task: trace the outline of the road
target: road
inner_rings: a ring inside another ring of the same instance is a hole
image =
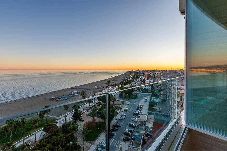
[[[115,151],[119,150],[119,147],[122,142],[123,142],[123,138],[124,136],[123,134],[127,127],[128,127],[128,123],[132,122],[131,118],[133,117],[133,113],[136,109],[140,102],[143,98],[149,96],[146,94],[145,96],[144,94],[142,95],[140,94],[137,99],[135,99],[129,100],[130,104],[128,106],[127,104],[128,110],[129,111],[125,112],[126,116],[126,118],[122,120],[120,120],[119,119],[118,124],[122,126],[116,131],[114,136],[113,137],[110,141],[110,151]]]

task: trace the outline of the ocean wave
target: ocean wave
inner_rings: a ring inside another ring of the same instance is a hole
[[[101,80],[112,77],[113,76],[119,75],[119,73],[113,72],[82,72],[84,73],[78,72],[57,72],[53,73],[40,73],[30,74],[32,73],[24,74],[8,74],[5,77],[1,75],[0,78],[0,102],[10,101],[33,96],[49,92],[67,88],[92,82]]]

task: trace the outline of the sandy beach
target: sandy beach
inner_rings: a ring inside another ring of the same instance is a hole
[[[113,84],[119,84],[123,79],[129,75],[129,72],[126,72],[126,73],[113,77],[107,79],[94,82],[82,85],[69,88],[51,92],[31,97],[20,99],[6,103],[0,103],[0,119],[3,118],[16,115],[17,114],[30,112],[35,111],[39,109],[45,108],[45,106],[58,105],[72,100],[79,99],[77,100],[82,99],[80,95],[76,96],[65,101],[54,101],[50,99],[53,97],[59,97],[65,95],[67,95],[74,91],[82,92],[80,91],[84,90],[86,93],[88,97],[98,92],[100,92],[105,89],[107,85],[107,81],[110,80],[112,85]]]

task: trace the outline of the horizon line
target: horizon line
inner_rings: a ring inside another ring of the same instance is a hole
[[[77,71],[82,70],[111,70],[109,71],[113,70],[111,71],[116,70],[129,71],[144,70],[184,70],[184,68],[175,68],[177,67],[173,68],[175,67],[170,68],[166,68],[160,67],[162,68],[141,68],[135,69],[133,68],[129,69],[131,68],[125,69],[115,69],[117,68],[109,69],[104,69],[106,68],[100,69],[102,68],[98,69],[93,68],[95,69],[90,68],[92,69],[78,69],[60,68],[55,69],[53,68],[48,69],[46,68],[3,68],[1,69],[0,67],[0,70],[79,70]]]

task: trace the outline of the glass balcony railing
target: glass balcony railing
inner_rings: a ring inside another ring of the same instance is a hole
[[[147,150],[158,140],[160,141],[159,148],[163,142],[160,140],[165,140],[169,133],[162,137],[162,133],[167,129],[172,122],[178,119],[180,110],[178,108],[179,106],[178,101],[179,97],[178,92],[178,82],[182,78],[172,78],[153,83],[138,86],[134,85],[120,86],[117,90],[104,93],[84,99],[78,100],[71,100],[59,105],[49,106],[32,112],[20,113],[8,116],[1,116],[0,139],[0,148],[3,150],[75,150],[95,151],[108,150],[112,151],[135,150]],[[172,127],[168,132],[171,131]]]
[[[226,0],[220,0],[218,3],[211,0],[204,1],[198,0],[187,0],[186,31],[187,29],[186,46],[187,51],[186,58],[187,73],[186,84],[187,97],[186,106],[186,125],[192,129],[220,138],[220,139],[227,140],[227,116],[226,112],[227,108],[227,72],[226,59],[227,55],[226,51],[227,45],[227,23],[226,25],[227,12],[226,14],[227,6]]]

